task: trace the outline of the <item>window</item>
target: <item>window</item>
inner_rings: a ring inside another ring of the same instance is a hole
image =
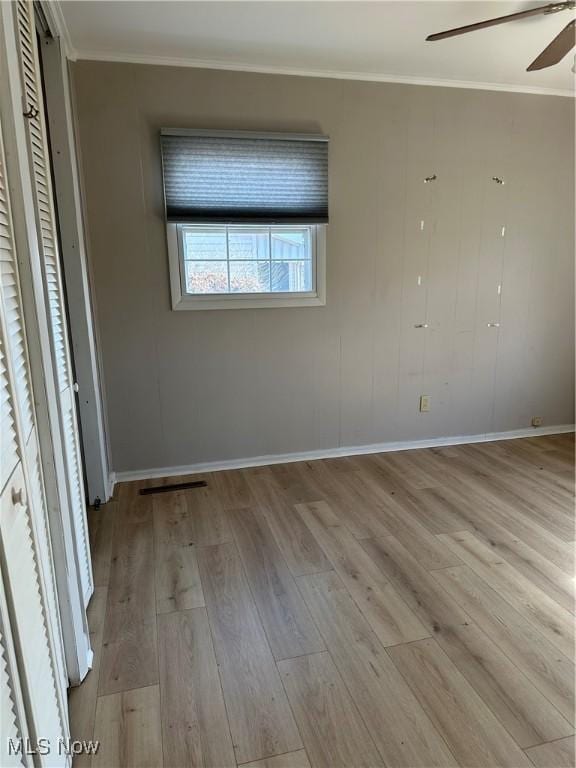
[[[175,246],[172,250],[173,270],[178,281],[176,288],[177,308],[218,308],[266,306],[300,306],[308,304],[323,304],[323,280],[318,280],[318,273],[324,271],[323,249],[318,241],[324,241],[316,226],[188,225],[170,225],[175,231]]]
[[[162,130],[161,138],[173,309],[205,309],[321,305],[325,303],[325,250],[324,226],[328,220],[327,197],[327,141],[325,137],[266,134]]]

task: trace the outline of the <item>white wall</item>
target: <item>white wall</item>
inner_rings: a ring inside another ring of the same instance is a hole
[[[80,61],[74,68],[96,298],[98,306],[114,471],[118,472],[393,441],[529,428],[532,415],[542,416],[546,425],[573,423],[574,386],[574,106],[570,98]],[[327,243],[327,306],[318,308],[171,312],[157,131],[161,126],[322,132],[330,135],[330,220]],[[432,397],[430,414],[417,410],[421,393]],[[434,173],[438,180],[424,185],[423,178]]]

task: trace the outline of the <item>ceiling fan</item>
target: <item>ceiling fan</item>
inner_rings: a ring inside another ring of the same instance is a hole
[[[468,25],[429,35],[425,40],[430,41],[442,40],[446,38],[463,34],[485,28],[498,25],[528,17],[540,15],[550,15],[561,11],[574,9],[576,5],[576,0],[567,0],[563,2],[554,3]],[[576,20],[572,19],[528,67],[527,71],[540,70],[554,65],[560,62],[564,57],[576,44]]]

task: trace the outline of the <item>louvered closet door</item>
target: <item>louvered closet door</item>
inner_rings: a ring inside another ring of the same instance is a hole
[[[17,669],[23,695],[27,731],[32,742],[41,737],[49,740],[51,751],[36,759],[39,765],[56,766],[65,765],[65,755],[58,753],[58,741],[68,737],[65,664],[46,505],[39,456],[39,447],[34,415],[29,362],[16,254],[0,124],[0,402],[2,427],[0,477],[0,574],[3,586],[0,595],[0,649],[3,659],[0,663],[2,720],[0,727],[3,739],[5,730],[24,736],[14,670],[14,656],[10,655],[11,643],[17,650]],[[2,759],[14,758],[1,752]]]
[[[27,766],[31,764],[29,758],[18,750],[19,745],[25,743],[28,737],[22,694],[14,644],[12,638],[12,632],[3,582],[0,573],[0,767],[5,768],[12,768],[16,766]]]
[[[0,568],[0,766],[11,766],[27,765],[23,756],[10,749],[12,743],[17,747],[27,736],[25,716],[23,712],[22,697],[18,670],[15,655],[12,631],[5,596],[2,571]],[[12,475],[18,464],[18,458],[15,427],[8,382],[7,362],[3,342],[0,338],[0,473],[1,483]],[[5,217],[0,212],[0,244],[4,239]],[[3,504],[4,494],[0,498],[0,504]],[[0,196],[0,207],[4,204]]]
[[[44,274],[44,281],[50,318],[52,352],[59,396],[60,423],[66,460],[69,502],[72,513],[82,588],[86,606],[93,591],[93,581],[89,547],[85,500],[73,379],[67,328],[66,312],[60,264],[55,214],[40,68],[36,39],[33,4],[24,0],[19,0],[16,6],[19,49],[23,88],[25,99],[25,110],[29,116],[26,121],[36,212],[38,234]]]

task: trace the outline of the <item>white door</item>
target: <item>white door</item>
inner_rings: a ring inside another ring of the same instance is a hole
[[[19,53],[30,164],[36,213],[36,220],[51,335],[51,343],[59,405],[60,428],[66,466],[68,501],[72,519],[78,566],[85,607],[93,593],[93,579],[90,555],[84,490],[72,368],[68,335],[66,310],[61,271],[46,125],[41,73],[38,52],[33,3],[26,0],[19,0],[15,6]]]
[[[0,122],[0,416],[1,428],[0,451],[0,574],[3,587],[0,591],[0,631],[2,635],[0,653],[5,652],[0,660],[2,760],[8,748],[5,736],[30,736],[32,747],[40,737],[49,740],[46,753],[35,757],[35,764],[50,766],[66,765],[66,756],[59,748],[60,741],[69,737],[66,692],[67,680],[51,547],[30,376],[30,370],[7,179]],[[31,759],[24,754],[5,756],[18,764],[27,764]],[[24,703],[26,727],[22,724],[21,699]],[[13,670],[16,657],[18,674]],[[24,696],[18,693],[20,685]]]

